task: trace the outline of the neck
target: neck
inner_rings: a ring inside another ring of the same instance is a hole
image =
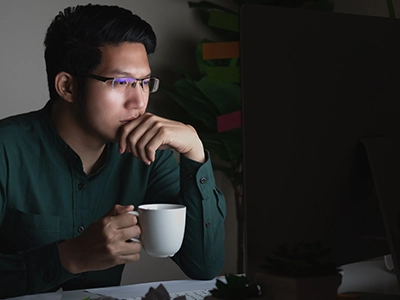
[[[65,142],[80,156],[83,166],[84,172],[89,175],[91,173],[95,172],[101,165],[103,161],[103,153],[105,148],[106,142],[99,139],[89,133],[81,124],[73,112],[71,103],[61,100],[55,100],[52,106],[51,113],[51,119],[58,133]]]

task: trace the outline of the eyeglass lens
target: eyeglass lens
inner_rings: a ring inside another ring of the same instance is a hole
[[[140,86],[141,86],[144,92],[148,93],[152,93],[158,91],[159,81],[157,78],[153,77],[146,78],[142,79],[138,79],[126,77],[121,77],[123,78],[115,78],[112,82],[112,86],[113,90],[119,91],[123,91],[126,90],[127,86],[131,86],[133,88],[137,87],[136,86],[138,82]]]

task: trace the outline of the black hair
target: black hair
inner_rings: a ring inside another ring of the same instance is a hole
[[[53,20],[47,30],[44,42],[45,48],[45,59],[47,76],[50,99],[56,99],[58,96],[54,86],[54,80],[56,75],[60,72],[64,71],[79,78],[82,73],[89,73],[101,64],[102,53],[99,48],[108,45],[118,45],[125,42],[139,43],[143,44],[148,55],[154,53],[156,46],[156,36],[150,24],[128,10],[117,6],[99,5],[88,4],[69,7],[60,12]],[[81,89],[85,82],[82,80],[77,82]]]

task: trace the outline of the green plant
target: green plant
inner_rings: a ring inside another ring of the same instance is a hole
[[[392,0],[386,0],[387,5],[388,9],[389,17],[391,18],[395,18],[395,11],[394,7],[393,2]]]
[[[323,247],[321,243],[317,242],[315,243],[298,243],[290,245],[286,243],[278,245],[277,250],[273,252],[274,256],[266,256],[264,259],[265,264],[261,267],[268,273],[282,276],[297,277],[325,276],[337,274],[340,270],[335,264],[325,259],[330,254],[331,248]]]
[[[261,295],[260,289],[258,285],[254,283],[250,283],[247,277],[243,275],[235,275],[229,274],[225,275],[226,283],[217,278],[216,283],[216,288],[209,291],[215,297],[221,299],[240,300],[252,298],[257,297]]]
[[[235,128],[230,130],[218,132],[217,117],[241,110],[241,97],[240,84],[237,82],[213,80],[206,72],[211,68],[218,68],[229,67],[239,69],[239,58],[203,60],[202,45],[213,41],[205,39],[199,42],[197,46],[195,56],[198,68],[197,72],[188,72],[183,69],[176,70],[181,74],[181,79],[177,80],[172,87],[160,85],[160,91],[168,96],[179,108],[169,112],[168,117],[191,124],[195,127],[207,150],[214,156],[213,163],[214,170],[222,172],[230,182],[234,190],[238,228],[238,272],[243,274],[243,260],[244,256],[243,243],[244,229],[243,231],[244,211],[242,197],[242,133],[241,128]],[[215,9],[229,13],[230,11],[206,1],[198,3],[189,2],[190,8],[198,8],[202,11]],[[233,32],[229,30],[218,29],[222,40],[239,39],[238,32]]]

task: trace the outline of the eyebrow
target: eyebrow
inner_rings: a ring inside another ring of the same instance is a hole
[[[120,76],[134,78],[138,78],[136,77],[131,74],[130,73],[119,70],[114,70],[109,73],[114,74]],[[142,78],[150,77],[151,76],[151,72],[147,74],[143,77]]]

